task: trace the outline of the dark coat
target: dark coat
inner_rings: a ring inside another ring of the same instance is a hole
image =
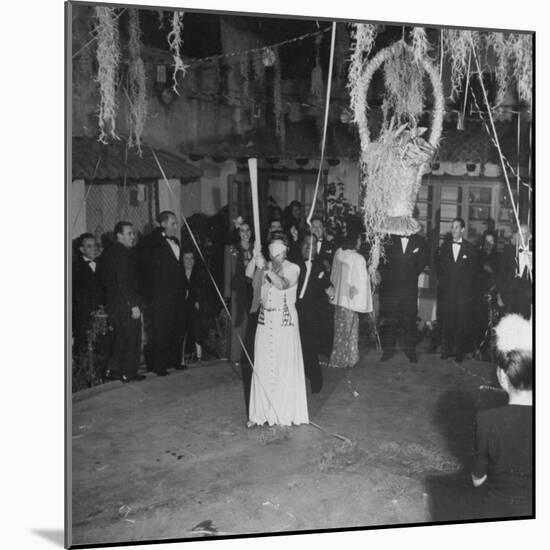
[[[519,269],[515,245],[508,245],[503,250],[496,280],[497,289],[504,303],[506,313],[519,313],[529,319],[532,301],[532,281],[527,269],[519,277],[518,273]]]
[[[315,259],[317,263],[321,264],[325,272],[330,276],[330,273],[332,265],[334,254],[336,250],[334,246],[334,241],[328,241],[326,238],[321,241],[321,246],[319,251]]]
[[[324,305],[328,300],[325,290],[331,285],[330,276],[326,274],[321,264],[313,261],[307,287],[303,298],[300,297],[305,280],[306,272],[306,265],[303,259],[297,264],[300,268],[300,272],[298,281],[296,306],[300,317],[300,329],[311,330],[313,326],[317,326],[322,320],[325,313]]]
[[[72,280],[73,302],[75,309],[90,312],[97,310],[99,306],[105,304],[104,289],[98,274],[99,270],[100,259],[96,259],[96,271],[94,272],[89,265],[80,254],[75,260],[72,267]]]
[[[131,309],[135,306],[140,306],[140,298],[138,292],[138,286],[135,259],[131,253],[130,249],[126,248],[123,244],[116,242],[105,251],[102,257],[99,268],[99,275],[106,292],[106,304],[108,312],[128,313],[130,316]]]
[[[389,242],[384,245],[384,257],[381,261],[378,269],[381,277],[379,290],[381,301],[388,300],[395,296],[414,296],[415,304],[418,293],[418,277],[428,263],[428,254],[425,239],[419,235],[411,235],[404,254],[402,248],[401,237],[397,235],[391,235]]]
[[[149,247],[149,268],[148,266],[150,297],[154,300],[172,299],[176,297],[184,297],[186,288],[184,278],[184,271],[182,259],[181,246],[179,258],[176,257],[166,237],[164,237],[162,232],[156,232],[152,238]]]
[[[447,240],[441,245],[436,256],[436,266],[439,285],[443,302],[449,301],[470,303],[473,299],[475,292],[475,284],[478,271],[478,250],[470,242],[463,240],[457,257],[457,261],[455,262],[452,249],[452,240]]]
[[[186,276],[184,271],[183,280],[185,289],[184,292],[184,308],[186,312],[196,312],[195,304],[198,303],[200,308],[203,301],[203,289],[204,285],[203,280],[207,277],[207,273],[201,273],[200,267],[194,266],[189,279]]]
[[[101,306],[105,304],[105,295],[103,286],[99,277],[99,268],[100,260],[96,259],[96,271],[94,272],[80,253],[72,264],[72,299],[73,307],[72,314],[73,328],[78,331],[85,332],[88,328],[90,324],[90,314]]]

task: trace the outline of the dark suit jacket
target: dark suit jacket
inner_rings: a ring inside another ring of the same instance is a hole
[[[72,290],[73,312],[73,324],[85,322],[89,322],[90,313],[98,309],[99,305],[105,305],[105,301],[104,290],[98,274],[99,270],[100,259],[96,259],[96,272],[93,271],[83,257],[79,254],[74,261],[72,267]]]
[[[195,265],[188,280],[185,274],[185,269],[184,272],[184,280],[185,294],[184,303],[186,312],[196,312],[195,303],[199,303],[199,308],[202,304],[202,293],[204,283],[203,282],[207,277],[207,273],[201,273],[201,270]]]
[[[331,269],[334,255],[336,249],[334,246],[334,241],[328,241],[326,238],[321,241],[321,246],[316,258],[315,259],[316,262],[323,266],[324,271],[330,276]]]
[[[135,264],[135,260],[130,250],[120,243],[116,242],[105,251],[102,258],[99,269],[99,275],[106,292],[106,305],[109,312],[128,312],[128,316],[132,307],[140,305],[140,299],[138,293],[138,288]]]
[[[183,297],[185,293],[184,269],[181,259],[181,246],[180,249],[180,258],[176,257],[170,245],[161,232],[157,232],[152,239],[150,246],[149,270],[150,282],[150,294],[153,300],[166,298]]]
[[[438,277],[438,282],[442,293],[441,296],[444,301],[452,300],[458,302],[463,302],[470,301],[474,298],[476,277],[478,271],[478,251],[470,242],[463,240],[456,262],[455,262],[452,250],[452,240],[447,240],[441,245],[436,256],[436,266]]]
[[[381,261],[378,269],[381,277],[379,292],[382,300],[394,296],[412,295],[416,298],[418,294],[418,277],[428,263],[428,254],[425,239],[419,235],[410,235],[404,254],[402,248],[401,237],[397,235],[391,235],[388,243],[384,245],[385,258]]]
[[[331,285],[330,277],[323,269],[322,265],[313,261],[307,287],[303,298],[300,299],[301,292],[305,281],[306,271],[306,265],[303,259],[297,264],[300,268],[300,272],[298,281],[297,298],[296,306],[299,314],[300,324],[300,329],[310,330],[319,324],[326,313],[323,308],[328,300],[325,290]]]

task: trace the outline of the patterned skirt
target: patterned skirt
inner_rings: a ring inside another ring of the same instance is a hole
[[[358,313],[349,309],[339,306],[335,306],[334,336],[332,352],[328,366],[338,368],[352,367],[359,361],[358,340],[358,336],[359,320]]]

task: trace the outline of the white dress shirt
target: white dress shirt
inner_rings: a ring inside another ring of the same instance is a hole
[[[456,262],[460,251],[461,243],[462,245],[462,240],[457,241],[459,242],[453,242],[452,244],[452,248],[454,260]]]
[[[401,242],[403,255],[406,251],[406,249],[409,241],[409,237],[403,236],[405,237],[401,237]]]
[[[85,258],[86,263],[87,263],[91,270],[95,273],[96,269],[96,261],[94,260],[90,260]]]

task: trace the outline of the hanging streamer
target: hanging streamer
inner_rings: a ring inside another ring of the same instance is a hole
[[[512,190],[506,169],[504,158],[494,123],[490,104],[488,98],[487,92],[483,80],[482,73],[473,40],[470,35],[470,42],[472,51],[476,65],[478,77],[483,94],[491,125],[503,171],[504,176],[507,186],[514,215],[518,230],[518,233],[522,248],[526,249],[526,245],[520,227],[520,223],[517,208],[513,197]],[[531,270],[528,265],[529,273]]]

